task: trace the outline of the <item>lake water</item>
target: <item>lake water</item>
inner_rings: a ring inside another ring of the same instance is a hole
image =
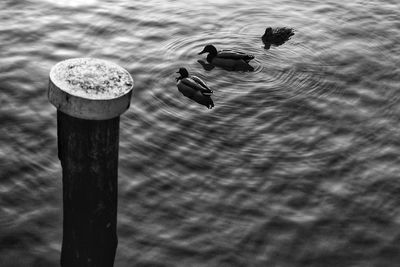
[[[56,110],[47,100],[48,75],[51,67],[63,59],[78,57],[94,57],[109,60],[127,69],[135,80],[131,108],[121,116],[119,177],[118,230],[119,242],[114,266],[216,266],[339,267],[400,266],[400,41],[400,2],[396,0],[329,1],[259,0],[183,1],[1,0],[0,8],[0,267],[58,266],[62,237],[62,197],[61,167],[57,157]],[[254,72],[230,72],[217,68],[207,71],[196,61],[205,57],[197,54],[207,44],[213,44],[219,49],[233,49],[254,54]],[[181,67],[204,79],[213,90],[215,107],[210,110],[184,97],[177,89],[175,82],[176,72]],[[260,38],[267,26],[295,28],[295,35],[284,45],[265,50]]]

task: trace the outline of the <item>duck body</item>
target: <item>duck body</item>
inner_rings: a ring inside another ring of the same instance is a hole
[[[280,28],[272,29],[271,27],[267,27],[264,34],[261,38],[265,46],[264,49],[269,49],[271,45],[279,46],[283,44],[290,39],[290,37],[294,35],[294,31],[293,29],[284,27]]]
[[[189,77],[189,74],[185,68],[180,68],[178,72],[182,75],[177,78],[176,77],[178,90],[185,96],[194,101],[205,106],[210,109],[215,106],[211,98],[213,91],[209,88],[205,82],[198,77],[194,76]]]
[[[207,62],[215,66],[220,67],[227,70],[234,71],[254,71],[254,67],[252,67],[249,63],[255,56],[232,50],[223,50],[219,51],[212,45],[208,45],[198,54],[208,53],[207,58],[206,57]]]

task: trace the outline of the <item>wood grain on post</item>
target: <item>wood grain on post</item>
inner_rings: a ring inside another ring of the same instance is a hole
[[[61,258],[61,267],[81,267],[85,266],[108,267],[113,266],[117,244],[116,226],[117,222],[117,189],[118,167],[119,125],[119,116],[129,108],[133,84],[133,80],[127,71],[115,64],[102,60],[90,58],[79,58],[62,61],[51,69],[48,94],[49,100],[57,109],[58,156],[62,164],[63,188],[63,236]]]

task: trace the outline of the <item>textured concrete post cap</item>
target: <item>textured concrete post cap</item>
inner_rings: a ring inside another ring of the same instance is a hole
[[[71,116],[83,119],[98,120],[103,120],[117,117],[129,108],[133,85],[133,80],[129,73],[121,67],[108,61],[91,58],[75,58],[62,61],[57,64],[51,69],[48,94],[49,101],[59,110]]]

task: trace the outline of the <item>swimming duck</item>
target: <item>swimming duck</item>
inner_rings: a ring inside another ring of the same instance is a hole
[[[193,100],[198,103],[203,105],[210,109],[215,106],[210,96],[213,94],[213,91],[209,88],[205,82],[198,77],[194,76],[189,77],[189,74],[186,68],[180,68],[177,73],[181,76],[176,78],[178,90],[185,96]]]
[[[252,67],[249,63],[255,56],[240,52],[229,50],[225,50],[219,51],[212,45],[208,45],[198,54],[209,53],[206,58],[208,63],[212,64],[212,65],[220,67],[230,71],[254,71],[254,67]]]
[[[288,40],[290,39],[290,37],[294,35],[294,31],[293,29],[284,27],[275,29],[274,30],[270,27],[267,27],[264,34],[261,38],[265,46],[264,49],[269,49],[271,45],[279,46],[283,44]]]

